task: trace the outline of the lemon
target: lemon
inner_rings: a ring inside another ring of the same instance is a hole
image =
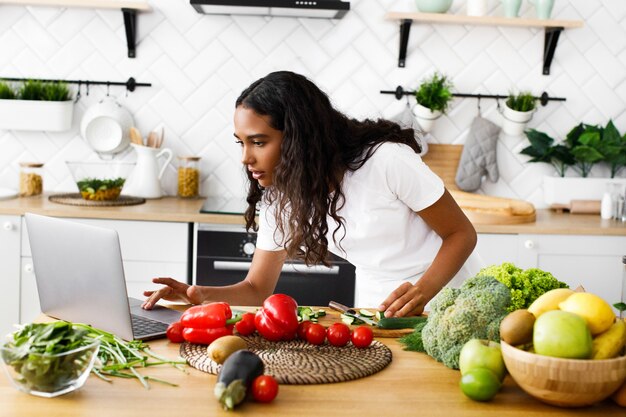
[[[592,334],[597,335],[609,329],[615,320],[615,316],[610,305],[600,297],[591,293],[579,292],[571,295],[558,305],[561,310],[576,314],[584,318]]]
[[[546,292],[540,296],[528,307],[528,311],[534,315],[536,319],[542,314],[548,311],[559,309],[559,304],[571,296],[575,292],[567,288],[558,288]]]

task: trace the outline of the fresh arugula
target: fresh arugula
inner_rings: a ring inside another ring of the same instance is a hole
[[[78,187],[81,192],[83,191],[93,193],[99,190],[105,190],[109,189],[122,188],[125,182],[124,178],[119,177],[114,179],[107,179],[87,178],[77,182]]]

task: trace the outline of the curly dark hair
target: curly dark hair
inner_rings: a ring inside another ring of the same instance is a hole
[[[262,116],[269,116],[271,127],[281,131],[283,135],[280,152],[280,160],[274,171],[272,187],[264,190],[246,169],[250,183],[247,198],[248,207],[244,215],[247,229],[259,230],[255,220],[256,206],[266,192],[267,202],[276,204],[276,214],[277,232],[286,237],[284,243],[289,259],[303,259],[307,265],[319,263],[328,264],[327,215],[331,216],[339,225],[331,235],[336,243],[340,228],[345,228],[344,219],[337,213],[343,205],[345,200],[341,184],[345,172],[358,170],[372,155],[383,141],[406,144],[419,154],[420,148],[415,139],[413,129],[404,129],[395,123],[384,119],[359,121],[348,117],[334,108],[326,94],[304,76],[289,71],[277,71],[256,81],[243,91],[236,101],[236,107],[242,106]]]

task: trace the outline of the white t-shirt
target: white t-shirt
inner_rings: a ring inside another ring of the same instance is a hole
[[[347,260],[356,267],[356,287],[355,306],[376,307],[396,288],[405,281],[415,283],[432,262],[441,245],[441,239],[416,213],[430,206],[440,199],[444,191],[443,181],[426,166],[419,155],[406,145],[386,142],[382,144],[360,169],[346,172],[342,184],[346,204],[337,212],[345,221],[345,237],[336,244],[331,237],[337,223],[329,215],[327,219],[329,228],[328,236],[329,251]],[[259,213],[259,229],[257,237],[257,247],[264,250],[281,250],[282,237],[276,231],[275,208],[262,204]],[[343,228],[336,234],[339,240],[343,235]]]

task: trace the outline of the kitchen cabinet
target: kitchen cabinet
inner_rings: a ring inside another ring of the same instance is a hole
[[[519,234],[498,234],[480,233],[478,237],[477,250],[486,265],[511,262],[523,269],[535,267],[550,272],[558,279],[566,283],[573,288],[581,284],[587,291],[598,295],[610,303],[626,300],[626,289],[622,279],[622,256],[626,254],[626,237],[622,236]]]
[[[544,28],[544,50],[543,75],[549,75],[551,63],[555,52],[560,33],[566,28],[578,28],[583,26],[583,22],[579,20],[530,19],[522,18],[511,18],[496,16],[473,16],[438,13],[394,12],[387,12],[384,18],[388,20],[400,20],[400,46],[398,66],[403,68],[405,64],[407,48],[411,25],[414,21],[435,24],[478,25],[519,27],[533,27]]]
[[[19,322],[20,280],[20,243],[21,235],[20,231],[21,227],[20,216],[8,215],[0,215],[0,285],[1,289],[0,294],[0,335],[4,335],[14,329],[12,325]]]
[[[162,276],[172,277],[181,281],[188,281],[189,277],[188,267],[189,229],[189,223],[141,221],[84,219],[73,218],[68,220],[116,230],[119,235],[128,295],[137,298],[143,298],[143,291],[157,286],[151,283],[151,278]],[[19,322],[24,323],[32,321],[40,314],[40,308],[28,236],[24,221],[22,219],[21,270],[21,279],[15,281],[20,283],[19,299]],[[97,254],[94,254],[94,260],[97,261]],[[20,259],[19,253],[15,259]]]

